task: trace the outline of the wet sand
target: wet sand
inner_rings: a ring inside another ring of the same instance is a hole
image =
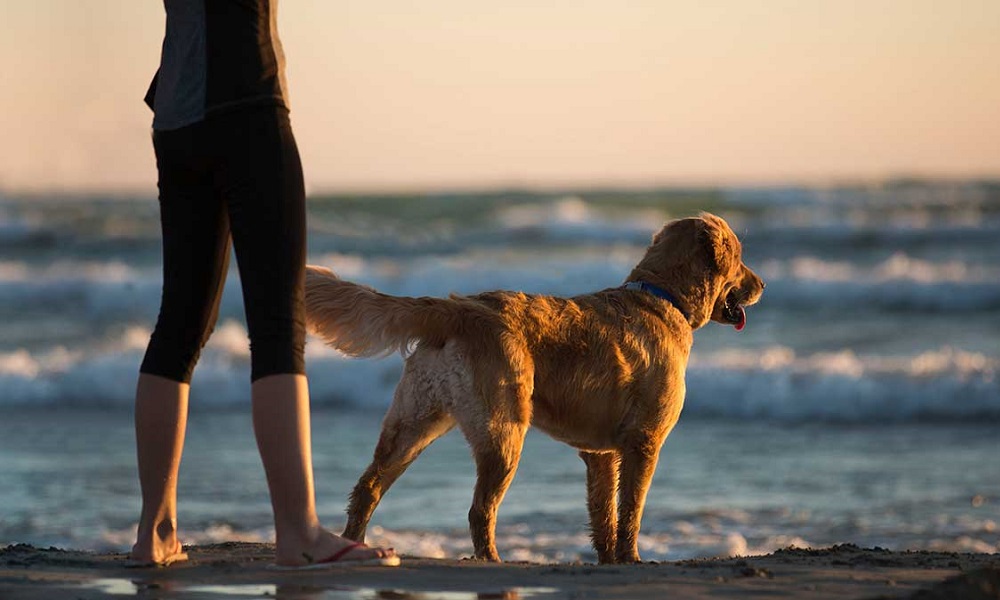
[[[125,569],[125,556],[16,545],[0,550],[0,597],[4,600],[38,600],[56,598],[198,598],[221,600],[236,598],[276,598],[288,600],[344,600],[379,599],[405,600],[554,599],[709,599],[746,597],[819,599],[872,598],[969,599],[1000,598],[1000,555],[923,552],[896,552],[845,545],[816,550],[786,549],[764,556],[739,558],[602,566],[586,564],[545,565],[521,563],[487,564],[472,561],[431,559],[404,556],[402,567],[349,567],[307,572],[280,572],[268,570],[273,548],[267,544],[229,543],[189,547],[191,561],[166,568]]]

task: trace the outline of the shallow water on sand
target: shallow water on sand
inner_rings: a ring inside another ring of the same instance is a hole
[[[505,589],[496,589],[486,592],[464,591],[427,591],[411,592],[395,589],[380,589],[344,586],[331,586],[292,584],[226,584],[212,585],[180,584],[176,582],[161,583],[152,578],[143,581],[115,578],[101,578],[79,585],[76,589],[93,589],[112,596],[144,596],[153,590],[159,598],[202,598],[210,599],[229,598],[276,598],[280,600],[366,600],[375,599],[398,600],[527,600],[531,598],[557,598],[566,597],[554,588],[517,587]]]
[[[650,560],[767,552],[790,545],[824,546],[844,542],[892,548],[995,552],[1000,548],[1000,464],[992,459],[998,448],[995,426],[970,424],[866,426],[790,424],[683,419],[665,445],[648,499],[640,544],[641,555]],[[18,542],[97,550],[126,550],[139,512],[131,422],[127,413],[87,409],[53,411],[25,410],[10,411],[0,425],[0,506],[0,544]],[[269,503],[247,411],[210,411],[193,409],[180,481],[180,527],[185,543],[233,540],[267,541],[272,538]],[[594,560],[587,538],[583,464],[572,449],[535,432],[528,436],[519,472],[500,509],[497,547],[506,559],[544,561]],[[408,554],[432,557],[461,557],[472,553],[465,522],[474,480],[474,467],[463,439],[454,431],[433,444],[397,482],[375,513],[369,540],[393,546]],[[376,413],[320,408],[313,417],[315,465],[320,515],[332,527],[342,527],[347,495],[370,458],[380,423]]]

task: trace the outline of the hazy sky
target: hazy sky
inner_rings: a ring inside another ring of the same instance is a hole
[[[749,183],[911,175],[1000,176],[1000,0],[752,0],[734,1],[612,0],[283,0],[279,22],[289,66],[293,121],[311,190],[462,187],[500,185]],[[141,100],[157,62],[164,24],[162,3],[155,0],[0,0],[0,52],[4,59],[0,100],[0,188],[155,190],[155,167],[149,136],[151,114]]]

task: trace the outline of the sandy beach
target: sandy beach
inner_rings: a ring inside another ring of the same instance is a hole
[[[469,561],[429,559],[404,555],[403,565],[397,568],[351,567],[292,573],[268,570],[273,549],[267,544],[225,543],[189,547],[191,561],[166,568],[131,569],[124,567],[125,555],[91,553],[18,544],[0,550],[0,598],[7,600],[65,598],[87,599],[112,597],[225,599],[230,598],[338,599],[382,598],[404,600],[521,598],[696,599],[745,597],[822,599],[868,598],[975,599],[1000,598],[1000,555],[927,552],[898,552],[844,545],[823,549],[786,549],[764,556],[654,563],[627,566],[580,564],[481,563]]]

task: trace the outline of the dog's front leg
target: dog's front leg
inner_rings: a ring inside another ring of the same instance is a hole
[[[615,558],[617,563],[634,563],[641,561],[637,547],[637,541],[645,500],[657,462],[660,444],[655,441],[647,439],[623,449],[620,470],[619,497],[619,517],[617,531]]]
[[[620,456],[613,452],[597,453],[582,451],[578,453],[585,463],[587,468],[588,507],[593,547],[597,553],[599,563],[604,564],[615,562],[617,518],[617,501],[616,494],[618,485]]]

